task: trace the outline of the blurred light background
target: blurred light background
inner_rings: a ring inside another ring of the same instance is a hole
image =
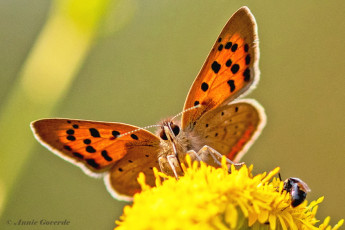
[[[340,0],[334,1],[225,1],[191,1],[113,0],[87,1],[77,0],[35,1],[1,0],[0,5],[0,162],[0,229],[15,229],[6,221],[31,220],[69,220],[70,224],[59,229],[113,229],[125,203],[115,200],[106,191],[102,181],[89,178],[78,168],[60,159],[37,143],[28,127],[31,120],[48,117],[60,117],[123,122],[140,126],[154,124],[161,119],[180,112],[190,86],[202,65],[221,29],[232,14],[243,5],[248,5],[257,20],[259,31],[261,80],[256,90],[248,96],[257,100],[265,107],[268,118],[268,123],[261,136],[244,158],[245,163],[254,164],[256,172],[268,171],[277,166],[281,167],[282,178],[299,177],[308,183],[312,190],[308,197],[309,201],[325,195],[316,217],[323,220],[329,214],[332,224],[345,217],[345,92],[344,88],[345,82],[345,2]],[[30,229],[57,229],[56,227],[36,226]]]

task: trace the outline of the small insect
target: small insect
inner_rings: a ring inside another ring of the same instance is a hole
[[[105,122],[71,119],[43,119],[32,122],[31,127],[37,140],[55,154],[79,167],[88,175],[98,177],[103,177],[108,190],[116,199],[131,200],[135,193],[140,192],[141,188],[137,181],[138,173],[143,172],[146,177],[146,183],[151,186],[155,186],[155,178],[152,168],[156,167],[166,174],[177,177],[184,174],[181,167],[187,153],[193,160],[202,161],[210,165],[219,166],[223,155],[227,157],[229,165],[238,162],[259,135],[265,124],[266,118],[263,108],[255,100],[243,99],[237,99],[246,94],[255,87],[259,79],[259,71],[258,67],[259,53],[257,30],[255,19],[247,7],[241,7],[229,20],[217,39],[200,72],[191,87],[183,107],[181,121],[177,121],[176,117],[167,119],[160,123],[156,135],[142,128],[118,122]]]
[[[292,207],[296,207],[299,205],[306,199],[307,193],[311,191],[307,184],[300,179],[298,178],[290,177],[284,181],[284,184],[283,189],[290,193],[291,201],[291,205]]]

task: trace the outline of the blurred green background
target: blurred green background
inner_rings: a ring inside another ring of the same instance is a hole
[[[281,167],[282,178],[299,177],[308,183],[312,190],[308,197],[309,201],[325,195],[325,200],[320,206],[317,217],[322,220],[330,214],[332,224],[345,217],[345,166],[345,58],[345,1],[340,1],[224,1],[197,1],[107,0],[93,1],[69,0],[54,1],[38,0],[32,1],[0,0],[0,134],[1,138],[0,201],[1,229],[17,229],[7,221],[30,220],[70,220],[69,226],[34,226],[29,229],[113,229],[125,203],[114,200],[106,191],[102,181],[87,177],[80,169],[60,159],[36,142],[29,128],[30,121],[46,117],[60,117],[123,122],[140,126],[154,124],[161,119],[180,112],[189,88],[222,28],[232,14],[243,5],[248,5],[257,20],[260,40],[260,57],[261,80],[256,90],[247,97],[257,99],[264,107],[268,117],[268,123],[261,136],[244,158],[244,162],[255,165],[255,172],[269,171],[277,166]]]

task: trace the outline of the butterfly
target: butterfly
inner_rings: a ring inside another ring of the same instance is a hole
[[[232,15],[217,39],[201,70],[192,85],[184,105],[181,121],[177,121],[176,117],[164,120],[160,123],[156,135],[143,128],[116,122],[105,122],[70,119],[43,119],[32,122],[31,127],[36,138],[40,143],[57,155],[79,167],[88,175],[96,177],[103,177],[107,188],[113,197],[123,200],[131,200],[133,195],[141,190],[140,186],[137,181],[138,173],[143,172],[146,177],[146,183],[155,186],[154,167],[169,175],[178,177],[184,175],[180,164],[184,162],[186,154],[190,155],[193,160],[203,161],[210,165],[220,166],[221,156],[225,155],[230,163],[238,162],[259,135],[265,124],[266,117],[263,108],[253,99],[237,99],[248,93],[257,83],[259,79],[258,59],[259,55],[257,27],[255,19],[247,7],[242,7]]]

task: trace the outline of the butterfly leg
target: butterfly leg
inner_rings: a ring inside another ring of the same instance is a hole
[[[170,155],[166,156],[162,156],[158,158],[158,161],[160,166],[161,172],[165,173],[167,175],[171,176],[175,176],[175,177],[177,180],[179,176],[183,176],[183,171],[180,165],[179,161],[175,155]]]
[[[207,164],[216,167],[220,167],[221,165],[221,160],[223,156],[223,155],[211,147],[206,145],[205,145],[197,153],[200,159]],[[226,157],[226,162],[229,169],[230,169],[230,165],[232,165],[239,166],[244,164],[243,162],[241,163],[236,163],[227,158]]]
[[[203,160],[199,157],[198,152],[197,154],[194,150],[191,150],[187,151],[187,153],[191,158],[192,162],[193,161],[197,160],[195,161],[201,161]]]
[[[177,180],[179,176],[183,176],[183,171],[181,167],[180,163],[177,157],[175,156],[177,155],[169,155],[168,154],[167,159],[172,170],[173,171],[176,178]]]
[[[222,167],[221,166],[221,155],[220,158],[217,154],[213,154],[213,153],[211,150],[204,146],[203,148],[198,151],[198,153],[193,150],[188,151],[187,153],[191,158],[192,161],[201,161],[207,164],[216,168]],[[227,165],[229,169],[229,173],[231,173],[230,168],[230,162],[227,162]]]

